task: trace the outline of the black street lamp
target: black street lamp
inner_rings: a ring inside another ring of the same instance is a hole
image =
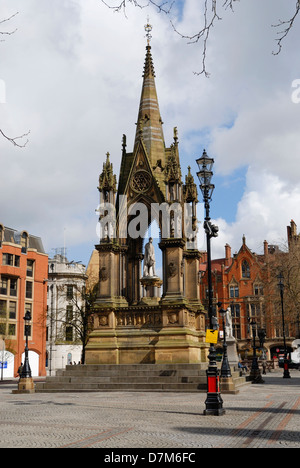
[[[211,223],[210,212],[210,203],[214,187],[211,181],[213,175],[212,168],[214,163],[213,159],[208,157],[205,149],[202,157],[197,160],[199,171],[197,174],[200,184],[200,188],[202,193],[205,206],[205,215],[204,228],[206,233],[207,243],[207,262],[209,303],[208,306],[208,312],[210,324],[210,329],[214,331],[218,330],[218,322],[216,312],[213,307],[212,273],[211,264],[211,246],[210,242],[212,237],[217,237],[219,228]],[[225,410],[223,408],[223,401],[220,392],[220,378],[219,371],[217,367],[216,356],[216,351],[213,343],[210,343],[209,357],[209,364],[207,372],[207,398],[205,403],[206,407],[204,411],[204,415],[215,415],[219,416],[225,414]]]
[[[280,292],[281,299],[282,319],[283,332],[284,350],[284,369],[283,378],[291,378],[289,370],[287,355],[286,337],[285,334],[285,322],[284,309],[283,290],[284,292],[283,274],[281,271],[280,273],[277,278],[278,278],[278,285]]]
[[[256,352],[256,336],[257,324],[256,322],[253,318],[250,324],[252,328],[253,340],[253,357],[251,370],[250,375],[251,382],[256,384],[259,383],[264,383],[264,381],[262,378],[261,373],[259,367],[258,360]]]
[[[24,318],[25,324],[25,335],[26,339],[25,350],[25,359],[21,375],[21,379],[27,379],[32,377],[31,370],[29,363],[29,359],[28,354],[29,354],[28,343],[28,338],[30,334],[30,330],[31,312],[27,311]]]
[[[226,329],[226,316],[228,309],[226,310],[222,308],[222,303],[218,301],[219,312],[222,318],[223,334],[223,356],[221,368],[221,377],[225,378],[229,378],[232,377],[231,370],[229,363],[227,350]]]
[[[266,338],[266,331],[262,328],[258,330],[258,336],[260,344],[260,348],[262,352],[262,356],[261,359],[266,360],[266,353],[264,347],[265,342]]]

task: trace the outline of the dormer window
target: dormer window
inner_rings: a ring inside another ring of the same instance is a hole
[[[21,235],[21,240],[20,238],[21,246],[21,252],[25,254],[27,253],[28,245],[28,234],[25,232],[24,231]]]

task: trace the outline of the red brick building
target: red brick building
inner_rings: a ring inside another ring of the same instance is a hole
[[[3,377],[15,377],[22,360],[25,346],[24,325],[23,318],[26,311],[30,311],[32,316],[29,340],[29,359],[33,376],[45,376],[46,337],[47,289],[48,267],[48,257],[45,252],[40,238],[30,235],[26,231],[18,232],[0,224],[0,361],[5,363],[1,371]]]
[[[242,245],[238,252],[232,255],[231,248],[227,243],[225,247],[225,258],[212,260],[212,279],[214,306],[220,301],[224,309],[231,308],[233,334],[237,340],[238,350],[242,357],[252,353],[252,330],[249,323],[254,319],[257,324],[258,329],[264,329],[267,334],[265,345],[269,360],[276,354],[282,353],[283,340],[281,327],[275,327],[271,319],[273,306],[270,300],[270,295],[266,292],[268,281],[267,275],[271,272],[269,267],[279,250],[277,246],[270,245],[264,240],[264,253],[260,255],[252,252],[247,245],[245,236],[243,236]],[[206,254],[204,251],[200,265],[200,296],[203,304],[207,308],[208,301],[207,264]],[[288,337],[287,343],[290,348],[293,337]],[[222,320],[219,316],[220,329],[222,330]]]

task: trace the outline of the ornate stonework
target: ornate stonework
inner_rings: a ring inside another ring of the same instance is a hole
[[[165,144],[155,82],[155,76],[150,44],[147,44],[142,90],[137,122],[137,127],[133,153],[127,153],[127,136],[123,135],[121,164],[118,188],[108,156],[99,180],[100,202],[108,202],[115,206],[117,215],[116,226],[120,227],[125,218],[125,234],[120,235],[117,228],[115,238],[108,233],[96,247],[99,254],[99,289],[95,309],[94,327],[86,351],[87,364],[109,363],[197,363],[206,360],[208,348],[205,342],[205,315],[199,296],[198,275],[200,254],[194,245],[190,248],[182,223],[176,223],[174,212],[170,217],[158,210],[153,212],[161,234],[159,246],[162,258],[162,278],[156,277],[155,263],[142,265],[147,255],[146,241],[141,237],[133,238],[126,230],[133,216],[130,209],[134,203],[143,204],[150,213],[153,206],[159,207],[163,205],[172,208],[173,202],[183,209],[185,203],[191,204],[192,220],[196,225],[197,190],[190,169],[183,185],[180,163],[177,127],[174,131],[174,141],[168,149]],[[107,214],[105,208],[100,217],[102,221]],[[145,224],[147,229],[151,221],[150,215]],[[166,236],[163,226],[168,227]]]

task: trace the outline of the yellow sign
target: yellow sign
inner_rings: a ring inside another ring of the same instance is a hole
[[[218,330],[215,330],[207,329],[206,336],[206,341],[207,343],[211,343],[216,344],[218,341]]]

